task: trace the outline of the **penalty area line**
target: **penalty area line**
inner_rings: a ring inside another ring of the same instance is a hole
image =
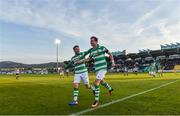
[[[116,103],[121,102],[128,99],[135,97],[139,95],[141,95],[155,90],[166,86],[174,83],[180,80],[179,78],[178,80],[172,81],[161,85],[147,90],[134,94],[130,95],[126,97],[115,100],[104,104],[100,105],[96,108],[92,108],[86,109],[76,113],[70,114],[73,115],[81,115],[86,113],[89,112],[102,108]]]

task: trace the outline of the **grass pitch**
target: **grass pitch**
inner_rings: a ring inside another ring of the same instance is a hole
[[[69,78],[59,78],[59,75],[54,74],[42,75],[33,75],[29,74],[27,75],[21,75],[18,81],[15,79],[15,75],[0,75],[0,114],[3,115],[3,114],[10,115],[14,114],[18,115],[22,114],[27,115],[27,114],[36,115],[46,114],[53,115],[53,114],[57,115],[62,114],[67,115],[83,111],[90,108],[90,106],[94,99],[92,92],[88,90],[81,84],[79,96],[79,102],[78,106],[72,107],[68,106],[68,102],[72,101],[73,80],[73,76],[69,76]],[[180,79],[180,74],[169,73],[165,73],[163,77],[152,78],[147,74],[139,74],[137,75],[131,74],[128,76],[124,76],[121,74],[107,74],[106,77],[107,82],[114,88],[114,92],[112,96],[108,96],[108,91],[101,85],[100,104],[102,105],[118,99],[119,99],[136,94],[140,92],[148,90],[173,81],[178,80],[177,82],[168,85],[157,89],[116,103],[91,111],[84,113],[94,115],[106,114],[139,115],[159,114],[170,115],[180,115]],[[90,82],[92,83],[96,76],[92,74],[90,77]]]

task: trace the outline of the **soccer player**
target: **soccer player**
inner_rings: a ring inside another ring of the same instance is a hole
[[[163,66],[162,68],[161,64],[159,60],[156,60],[156,66],[159,77],[163,77]]]
[[[16,79],[20,78],[19,77],[20,71],[17,67],[16,69]]]
[[[124,76],[128,76],[128,70],[126,66],[124,66]]]
[[[89,83],[89,79],[87,69],[85,65],[85,62],[79,62],[83,60],[84,60],[86,55],[87,55],[87,52],[80,52],[80,49],[78,45],[74,46],[73,49],[75,54],[71,59],[71,60],[69,64],[64,67],[67,69],[69,67],[73,64],[75,66],[74,71],[75,69],[74,82],[74,86],[73,97],[73,101],[68,104],[71,106],[79,105],[78,104],[78,99],[79,89],[78,91],[80,81],[82,80],[86,87],[86,88],[91,89],[92,89],[92,88]]]
[[[149,69],[149,74],[154,77],[156,77],[156,73],[157,71],[155,62],[154,62],[150,64]]]
[[[93,35],[90,39],[90,42],[92,47],[89,51],[88,49],[89,57],[91,59],[93,59],[94,66],[96,74],[96,78],[94,82],[94,90],[95,100],[93,104],[90,106],[93,108],[97,107],[99,104],[100,87],[99,85],[101,84],[102,85],[106,88],[108,89],[110,95],[112,94],[113,88],[106,82],[104,78],[105,78],[105,75],[107,71],[107,62],[105,58],[106,58],[105,54],[108,54],[110,58],[112,67],[115,67],[115,64],[113,56],[107,48],[103,46],[100,46],[98,43],[98,38],[94,36]]]
[[[70,76],[69,75],[69,69],[67,69],[65,70],[66,74],[66,77]]]
[[[138,67],[139,63],[137,61],[134,65],[133,71],[137,76],[138,74]]]
[[[59,67],[58,69],[60,76],[60,77],[64,77],[64,68],[63,67]]]

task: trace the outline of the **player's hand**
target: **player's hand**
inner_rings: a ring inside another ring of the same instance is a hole
[[[74,64],[79,64],[83,62],[84,61],[78,61]]]
[[[114,67],[116,66],[115,62],[113,61],[111,66]]]
[[[80,63],[78,62],[80,61],[78,61],[74,63],[75,65]]]

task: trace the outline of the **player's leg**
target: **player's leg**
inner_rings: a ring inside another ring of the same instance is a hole
[[[79,87],[79,83],[74,83],[73,97],[73,101],[68,104],[71,106],[79,105],[78,104],[78,96],[79,92],[78,87]]]
[[[105,87],[107,90],[108,88],[109,94],[110,95],[111,95],[113,90],[113,89],[105,80],[104,78],[102,81],[101,79],[101,85]]]
[[[159,77],[162,77],[162,70],[160,70],[159,73]]]
[[[79,84],[81,80],[80,74],[75,74],[74,79],[74,84],[73,97],[73,101],[68,104],[71,106],[73,106],[78,105],[78,101],[79,89]]]
[[[66,76],[68,77],[69,76],[69,72],[67,72]]]
[[[159,71],[160,77],[163,77],[163,69],[160,69],[160,73]]]
[[[153,76],[153,71],[150,71],[149,74],[152,78]]]
[[[78,87],[79,89],[79,83],[74,83],[73,98],[74,101],[78,101],[78,96],[79,92]]]
[[[91,86],[89,82],[89,79],[88,72],[85,72],[81,74],[81,78],[86,88],[89,89],[94,90],[94,87]]]
[[[163,70],[161,70],[161,77],[163,77]]]
[[[90,106],[93,108],[97,107],[99,105],[99,101],[100,89],[100,85],[99,87],[101,80],[100,79],[96,79],[94,82],[94,92],[95,100],[93,104]]]
[[[158,77],[160,77],[160,70],[158,70],[157,73]]]
[[[138,75],[138,70],[136,68],[135,74]]]
[[[98,106],[99,104],[99,100],[100,90],[100,86],[99,86],[102,81],[103,80],[104,80],[105,75],[107,71],[105,70],[101,70],[97,72],[96,75],[96,80],[94,81],[95,95],[95,101],[92,105],[93,108]],[[107,83],[106,82],[106,84],[107,84]],[[104,83],[104,85],[105,85],[105,84]]]
[[[112,89],[110,85],[103,79],[102,81],[101,79],[101,85],[105,87],[106,89],[111,90]]]
[[[153,71],[153,77],[156,77],[156,71]]]
[[[19,77],[19,74],[16,74],[16,79],[20,78]]]
[[[109,94],[111,95],[113,90],[111,86],[106,82],[104,78],[105,78],[105,75],[107,71],[105,70],[100,70],[97,76],[100,77],[101,81],[102,82],[100,82],[102,86],[103,86],[107,89],[109,90]]]

